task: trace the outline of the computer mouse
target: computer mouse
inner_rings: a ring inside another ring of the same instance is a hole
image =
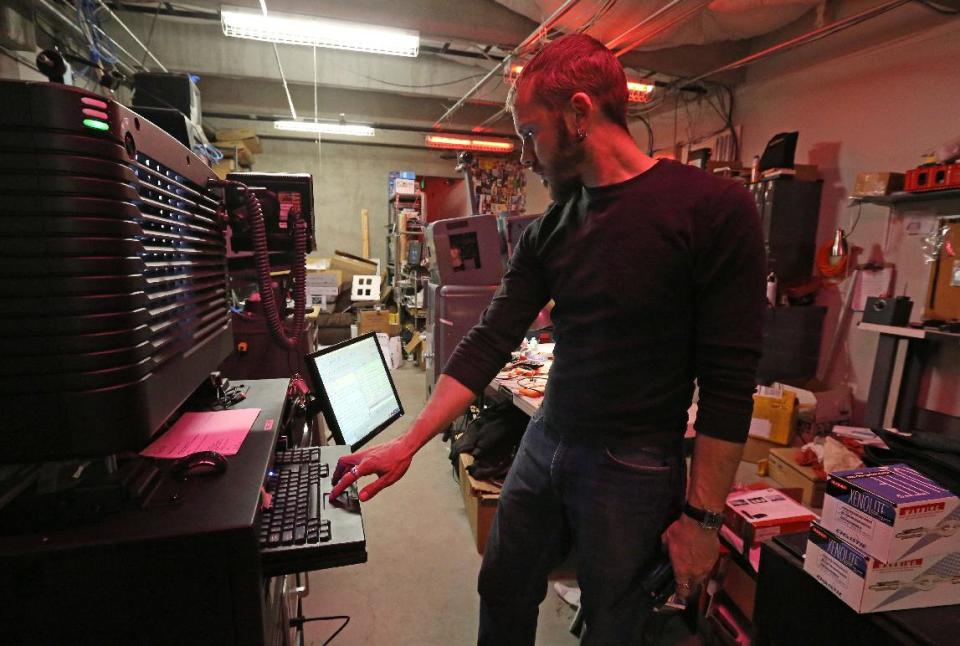
[[[198,476],[218,475],[223,473],[227,467],[227,458],[220,453],[215,451],[200,451],[188,455],[177,460],[173,465],[173,471],[179,476],[186,478]]]
[[[354,512],[359,511],[360,507],[359,495],[355,486],[351,485],[335,498],[329,498],[331,506]]]

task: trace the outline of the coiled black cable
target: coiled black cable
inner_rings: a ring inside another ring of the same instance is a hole
[[[265,316],[271,336],[280,347],[289,350],[296,347],[304,330],[306,303],[306,269],[307,225],[298,210],[290,209],[289,216],[294,232],[294,255],[291,273],[294,281],[294,315],[292,335],[288,337],[281,318],[279,307],[272,288],[266,231],[262,207],[255,193],[242,183],[231,180],[211,180],[211,184],[215,186],[236,188],[243,194],[250,223],[254,250],[254,261],[256,269],[258,287]]]

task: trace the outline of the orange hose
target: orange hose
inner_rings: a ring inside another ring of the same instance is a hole
[[[833,242],[828,241],[817,249],[816,258],[816,266],[819,273],[826,278],[838,278],[843,276],[846,272],[848,263],[849,255],[842,256],[839,262],[835,264],[830,262],[831,257],[830,252]]]

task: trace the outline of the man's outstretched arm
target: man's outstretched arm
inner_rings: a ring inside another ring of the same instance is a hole
[[[438,380],[435,389],[424,408],[407,432],[391,441],[343,457],[339,460],[333,476],[334,485],[329,497],[334,498],[361,476],[375,474],[379,477],[360,492],[360,501],[367,501],[384,488],[397,482],[407,471],[416,452],[432,438],[447,428],[458,416],[462,414],[476,397],[475,393],[451,376],[443,374]]]

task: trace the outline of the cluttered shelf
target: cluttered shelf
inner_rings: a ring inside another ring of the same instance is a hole
[[[850,196],[851,204],[867,203],[872,204],[885,205],[889,206],[904,203],[960,199],[960,189],[945,189],[941,190],[918,192],[896,192],[886,195]]]

